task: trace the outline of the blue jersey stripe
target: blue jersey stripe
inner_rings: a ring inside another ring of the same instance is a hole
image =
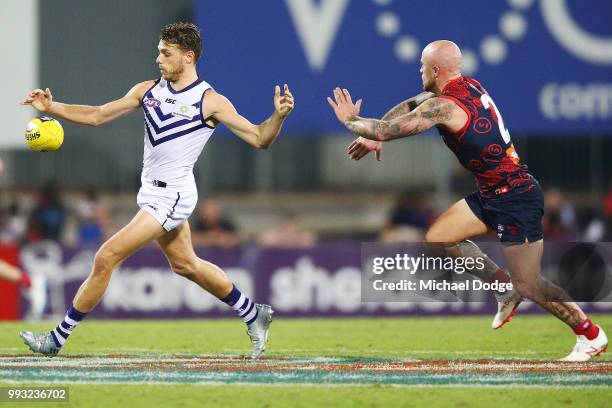
[[[160,82],[162,78],[158,78],[150,88],[144,94],[140,101],[141,106],[144,108],[144,99],[147,95],[152,94],[152,89]]]
[[[173,94],[177,94],[185,92],[189,90],[203,82],[203,79],[199,78],[191,84],[185,88],[184,88],[179,91],[174,90],[171,85],[170,82],[167,82],[167,89]]]
[[[146,108],[145,111],[145,115],[153,128],[156,134],[160,134],[169,130],[171,130],[181,126],[200,121],[199,115],[194,116],[191,120],[187,119],[186,118],[169,124],[164,126],[159,127],[154,121]]]
[[[148,123],[145,119],[145,127],[150,142],[152,146],[156,146],[160,144],[177,138],[188,134],[194,131],[204,128],[205,126],[204,124],[200,124],[196,126],[192,127],[176,133],[174,133],[156,140],[153,136],[151,130],[148,125]]]

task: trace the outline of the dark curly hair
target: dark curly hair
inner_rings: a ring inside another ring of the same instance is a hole
[[[177,22],[166,25],[162,28],[160,34],[160,39],[166,43],[178,46],[182,51],[193,51],[195,55],[195,59],[198,60],[202,53],[202,39],[200,31],[198,27],[191,23],[181,22]]]

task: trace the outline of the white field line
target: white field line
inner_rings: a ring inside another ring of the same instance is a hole
[[[0,369],[7,367],[13,368],[18,367],[28,368],[97,369],[115,369],[145,366],[140,370],[145,370],[150,364],[151,372],[167,372],[171,370],[199,369],[199,371],[210,371],[207,367],[216,372],[215,368],[235,368],[268,367],[280,371],[303,370],[303,371],[318,370],[331,371],[335,366],[358,364],[363,366],[353,372],[416,372],[420,371],[445,373],[458,371],[511,372],[526,370],[553,370],[559,373],[580,372],[588,367],[583,363],[564,363],[542,360],[525,361],[491,360],[487,362],[463,360],[446,360],[448,365],[441,366],[436,363],[429,364],[428,360],[408,359],[401,359],[377,361],[356,361],[352,358],[316,357],[297,357],[289,359],[264,358],[256,361],[230,356],[207,355],[193,356],[149,355],[151,356],[98,356],[73,358],[57,357],[52,359],[35,356],[0,357]],[[612,371],[612,362],[604,361],[595,361],[593,365]],[[404,367],[401,363],[421,363]],[[608,373],[587,373],[600,376]],[[166,365],[162,370],[157,369],[160,364]]]

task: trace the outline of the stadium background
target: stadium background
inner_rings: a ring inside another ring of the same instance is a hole
[[[369,157],[355,164],[345,156],[350,137],[336,121],[324,99],[335,85],[347,86],[355,96],[364,97],[363,115],[380,116],[390,107],[420,90],[419,61],[421,47],[440,36],[455,40],[466,53],[466,72],[481,80],[496,101],[521,156],[547,191],[546,239],[608,241],[612,214],[611,165],[607,158],[612,151],[612,41],[605,17],[612,9],[605,0],[589,1],[589,8],[564,0],[534,1],[530,0],[443,2],[445,12],[426,1],[347,1],[274,0],[263,8],[252,2],[133,1],[8,1],[0,26],[8,62],[0,67],[6,87],[1,104],[4,130],[0,146],[6,170],[0,178],[1,236],[5,253],[19,254],[22,266],[32,275],[37,302],[22,302],[20,311],[13,309],[18,290],[2,282],[2,314],[37,319],[63,314],[77,286],[88,273],[98,243],[135,213],[142,155],[142,119],[139,112],[98,129],[63,122],[67,139],[59,152],[39,154],[26,150],[21,136],[27,120],[37,113],[17,105],[32,87],[51,87],[55,100],[96,105],[123,95],[133,84],[158,75],[154,61],[159,28],[166,23],[182,19],[199,23],[204,33],[204,53],[198,72],[236,105],[239,111],[256,123],[271,114],[273,85],[288,82],[296,98],[296,106],[280,138],[269,151],[256,151],[221,127],[206,147],[195,169],[201,199],[213,198],[202,212],[222,212],[224,221],[214,228],[193,215],[199,253],[227,269],[239,285],[261,301],[270,301],[282,316],[331,316],[489,313],[492,305],[442,305],[360,304],[359,282],[360,242],[418,240],[439,211],[472,190],[472,181],[435,133],[385,145],[381,164]],[[211,317],[232,315],[223,305],[171,274],[160,252],[148,247],[117,270],[105,299],[92,315],[96,317]],[[594,310],[607,311],[605,303]]]

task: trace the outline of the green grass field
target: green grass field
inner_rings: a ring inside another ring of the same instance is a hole
[[[536,372],[512,371],[526,359],[538,364],[565,356],[574,345],[575,337],[563,324],[548,316],[518,316],[501,331],[490,330],[490,317],[347,319],[277,319],[273,322],[266,360],[256,363],[236,357],[249,353],[249,343],[242,324],[236,320],[112,321],[86,321],[77,328],[62,352],[63,358],[25,358],[31,355],[16,334],[21,330],[47,330],[55,324],[0,323],[0,386],[30,385],[37,386],[57,381],[70,386],[70,403],[46,403],[42,406],[81,406],[85,407],[144,406],[186,407],[195,406],[251,407],[364,406],[539,406],[608,406],[612,396],[612,357],[607,352],[598,358],[601,370],[597,374],[558,373],[555,368]],[[395,372],[386,370],[396,364],[428,364],[431,360],[450,360],[453,373],[436,372],[437,361],[426,367],[425,371]],[[496,360],[484,363],[482,373],[472,367],[466,373],[453,371],[462,370],[466,361]],[[591,317],[603,327],[612,328],[612,315],[597,315]],[[489,372],[490,364],[505,363],[511,366]],[[333,365],[353,367],[348,371],[328,370]],[[0,403],[0,408],[11,404]],[[227,371],[228,364],[235,367]]]

